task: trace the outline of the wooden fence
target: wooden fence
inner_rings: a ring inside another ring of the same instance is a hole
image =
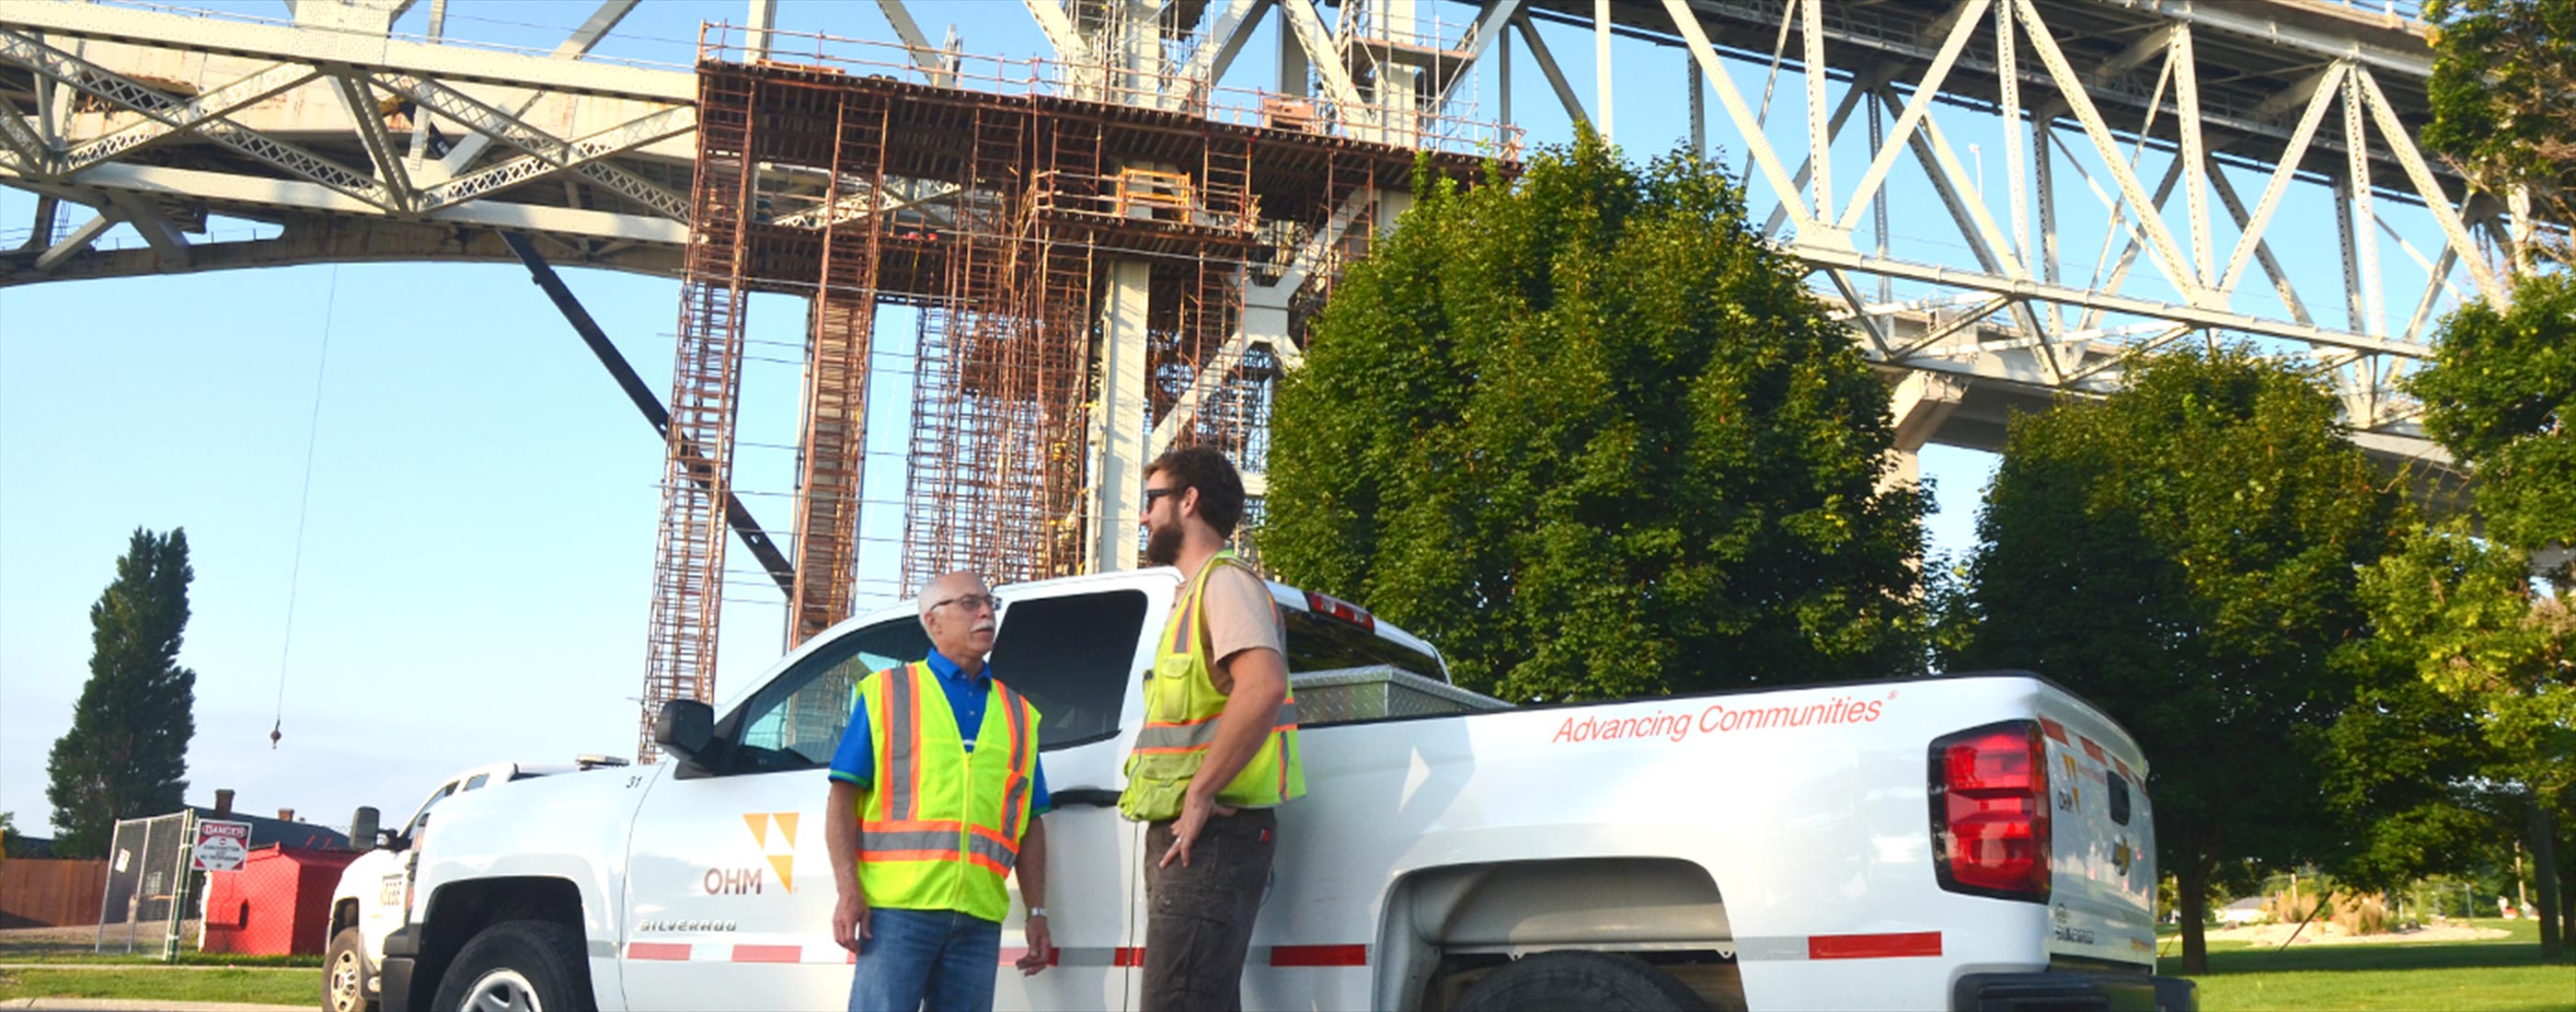
[[[97,923],[110,868],[105,860],[11,858],[0,862],[0,929],[52,926],[90,925]]]

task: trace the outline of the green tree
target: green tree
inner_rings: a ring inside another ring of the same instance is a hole
[[[119,819],[167,813],[179,809],[185,789],[186,751],[194,732],[193,699],[194,672],[176,663],[189,613],[187,587],[193,577],[183,529],[162,536],[138,528],[117,565],[117,576],[90,610],[94,653],[69,731],[54,743],[50,753],[48,798],[54,808],[57,857],[103,856]]]
[[[1262,553],[1284,580],[1354,598],[1441,644],[1460,682],[1518,700],[1615,698],[1753,684],[1885,676],[1911,667],[1913,556],[1925,499],[1911,487],[1880,491],[1893,440],[1887,391],[1800,280],[1804,269],[1765,244],[1746,223],[1741,193],[1707,162],[1675,154],[1638,171],[1588,133],[1570,147],[1540,152],[1519,176],[1468,188],[1418,175],[1415,207],[1341,283],[1315,323],[1306,365],[1278,393]]]
[[[2501,308],[2480,301],[2465,305],[2442,321],[2432,361],[2407,379],[2407,390],[2425,404],[2425,430],[2475,475],[2475,504],[2489,538],[2523,552],[2576,544],[2576,419],[2576,277],[2566,273],[2528,273],[2516,277],[2510,304]],[[2576,577],[2563,559],[2548,574],[2564,596]]]
[[[2453,704],[2453,712],[2470,724],[2481,767],[2475,771],[2484,781],[2515,786],[2512,806],[2526,815],[2522,831],[2532,851],[2544,956],[2555,960],[2563,954],[2562,889],[2558,879],[2557,838],[2576,788],[2576,619],[2564,597],[2535,593],[2524,552],[2471,537],[2463,521],[2410,533],[2398,550],[2362,572],[2361,591],[2384,640],[2426,687]]]
[[[2044,414],[2015,418],[1979,523],[1980,549],[1970,565],[1969,609],[1974,627],[1955,663],[2033,669],[2099,705],[2135,736],[2150,762],[2160,864],[2178,878],[2186,973],[2206,970],[2206,899],[2212,879],[2254,862],[2278,866],[2330,843],[2314,757],[2344,698],[2333,663],[2337,645],[2367,632],[2354,589],[2356,567],[2380,556],[2407,505],[2382,483],[2336,423],[2336,402],[2313,381],[2284,366],[2234,349],[2148,358],[2130,371],[2127,388],[2098,402],[2063,404]]]
[[[2566,643],[2568,603],[2576,581],[2576,481],[2576,321],[2576,278],[2562,272],[2521,272],[2504,308],[2481,302],[2466,305],[2443,320],[2432,361],[2407,379],[2407,390],[2426,404],[2425,429],[2472,473],[2474,502],[2489,544],[2474,544],[2463,527],[2427,533],[2410,543],[2409,555],[2384,564],[2394,572],[2387,612],[2403,631],[2417,672],[2478,715],[2488,745],[2505,751],[2506,778],[2527,788],[2527,837],[2540,878],[2543,953],[2560,957],[2571,918],[2555,873],[2568,783],[2547,771],[2576,762],[2568,746],[2570,685],[2576,685],[2576,652]],[[2528,584],[2534,558],[2556,556],[2540,568],[2555,596],[2533,594]],[[2404,613],[2428,586],[2443,602],[2438,612]]]
[[[2576,221],[2576,103],[2568,97],[2576,94],[2576,0],[2433,0],[2425,6],[2436,60],[2426,88],[2433,117],[2420,133],[2425,146],[2453,162],[2480,189],[2502,196],[2522,187],[2531,196],[2536,216],[2563,224]],[[2530,258],[2568,261],[2569,250],[2560,242],[2544,241],[2525,251]]]

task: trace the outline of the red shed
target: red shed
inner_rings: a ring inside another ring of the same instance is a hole
[[[321,954],[325,948],[333,892],[342,870],[358,856],[355,852],[287,848],[275,845],[250,851],[239,870],[210,873],[202,945],[203,951],[248,954]]]

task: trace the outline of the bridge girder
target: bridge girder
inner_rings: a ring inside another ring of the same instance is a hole
[[[355,34],[345,18],[373,10],[319,3],[300,6],[306,24],[242,21],[44,0],[11,5],[0,16],[0,183],[92,209],[97,222],[132,225],[149,243],[140,249],[93,249],[101,229],[77,228],[57,242],[55,220],[39,220],[25,248],[0,255],[0,285],[342,260],[515,260],[488,231],[495,226],[550,236],[564,262],[664,274],[676,274],[687,228],[695,89],[693,72],[579,59],[607,26],[587,25],[553,55],[510,53]],[[209,216],[269,224],[246,239],[202,240]],[[612,0],[601,11],[621,15],[632,3]]]

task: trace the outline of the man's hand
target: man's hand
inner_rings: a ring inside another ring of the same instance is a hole
[[[1233,807],[1214,804],[1212,798],[1199,796],[1195,791],[1185,794],[1182,810],[1173,821],[1174,843],[1161,858],[1156,867],[1168,867],[1176,858],[1184,868],[1190,865],[1189,850],[1211,816],[1231,816],[1237,811]]]
[[[1048,919],[1044,914],[1027,918],[1025,924],[1027,952],[1016,961],[1015,965],[1026,976],[1034,976],[1048,967],[1052,961],[1054,951],[1048,926]]]
[[[861,939],[873,938],[869,925],[870,909],[862,892],[856,889],[843,891],[836,906],[833,922],[835,942],[856,954],[860,951]]]

